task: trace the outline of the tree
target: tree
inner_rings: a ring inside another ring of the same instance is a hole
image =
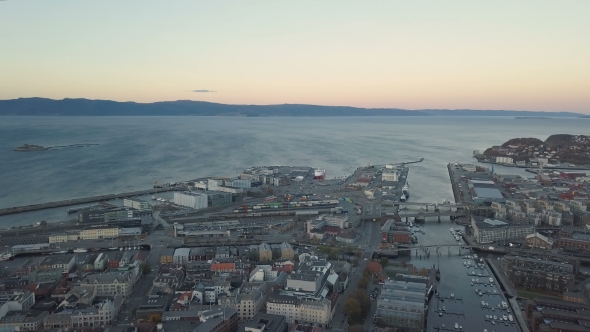
[[[382,267],[386,267],[388,263],[388,258],[386,257],[382,257],[380,260],[380,265],[381,263]]]
[[[142,263],[141,262],[140,268],[144,276],[150,274],[152,270],[150,264],[146,262]]]
[[[155,323],[160,323],[162,320],[162,315],[160,314],[153,314],[149,316],[149,321]]]
[[[344,312],[352,318],[355,319],[359,318],[361,313],[361,309],[360,305],[356,299],[352,297],[350,297],[345,301],[344,308]]]
[[[367,289],[368,285],[370,281],[370,279],[366,277],[361,278],[358,283],[358,288],[363,289]]]
[[[428,272],[425,268],[422,268],[420,271],[420,276],[427,276]]]
[[[415,265],[414,267],[413,265],[412,270],[412,274],[414,275],[418,275],[418,271]]]
[[[353,296],[356,299],[360,306],[361,310],[361,318],[365,318],[366,316],[369,312],[371,308],[371,302],[365,291],[361,289],[357,289]]]

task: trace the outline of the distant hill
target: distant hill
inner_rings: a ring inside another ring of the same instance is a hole
[[[496,146],[486,149],[483,154],[486,158],[491,159],[498,157],[509,157],[516,161],[524,161],[528,162],[534,158],[546,158],[552,163],[570,163],[576,165],[590,165],[590,136],[582,135],[556,134],[548,137],[545,141],[535,138],[513,138],[504,143],[500,146]]]
[[[43,98],[21,98],[9,100],[0,100],[0,116],[161,116],[244,116],[248,117],[265,116],[365,116],[480,116],[531,116],[558,117],[579,117],[583,114],[569,113],[485,110],[409,110],[390,108],[361,108],[342,106],[325,106],[292,104],[270,105],[234,105],[185,100],[148,103],[120,102],[105,100],[73,99],[58,100]]]

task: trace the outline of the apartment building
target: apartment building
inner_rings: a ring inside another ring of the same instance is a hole
[[[136,280],[130,271],[126,271],[124,272],[112,272],[90,275],[84,278],[80,283],[81,286],[86,287],[94,287],[97,296],[107,296],[111,297],[120,295],[124,297],[129,297],[131,294]]]
[[[267,301],[267,313],[277,315],[284,315],[288,324],[298,321],[303,321],[318,324],[327,324],[332,320],[331,311],[331,305],[330,301],[324,298],[307,296],[294,292],[275,290],[269,297]]]
[[[502,270],[514,285],[523,287],[527,289],[534,289],[554,291],[562,293],[573,289],[577,267],[575,264],[571,264],[570,260],[555,254],[549,255],[541,253],[537,255],[527,252],[527,255],[520,255],[516,252],[503,257],[501,261]]]

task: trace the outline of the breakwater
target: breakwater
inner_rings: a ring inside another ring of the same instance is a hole
[[[21,206],[12,207],[0,209],[0,216],[19,213],[66,206],[106,201],[114,199],[127,198],[135,196],[154,194],[162,192],[187,190],[187,187],[166,187],[164,188],[156,188],[145,190],[114,194],[110,194],[65,200],[43,203]]]

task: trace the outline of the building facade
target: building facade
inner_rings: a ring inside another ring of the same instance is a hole
[[[202,193],[188,192],[175,192],[173,202],[177,205],[188,207],[194,209],[202,209],[207,208],[208,204],[208,199],[207,194]]]

